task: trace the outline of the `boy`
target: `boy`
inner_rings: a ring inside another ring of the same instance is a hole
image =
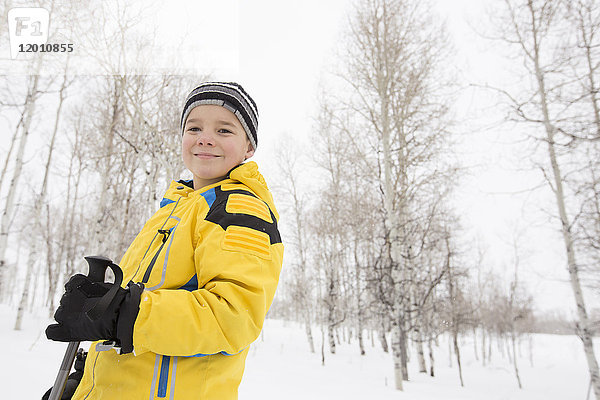
[[[259,335],[267,311],[273,299],[282,264],[283,248],[277,227],[278,215],[268,188],[255,162],[242,163],[254,154],[257,144],[257,107],[251,98],[238,83],[206,82],[192,91],[185,102],[181,120],[183,162],[193,175],[192,181],[173,181],[160,204],[160,209],[149,219],[128,249],[120,263],[127,287],[122,289],[107,311],[95,322],[82,317],[81,297],[90,306],[102,296],[85,290],[85,277],[76,274],[68,283],[55,319],[60,323],[48,326],[46,333],[49,339],[63,341],[99,340],[90,346],[82,378],[72,399],[236,399],[249,346]],[[101,344],[106,340],[116,340],[120,345],[122,354]]]

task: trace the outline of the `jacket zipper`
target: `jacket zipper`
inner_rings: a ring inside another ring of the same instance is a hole
[[[156,253],[155,253],[146,270],[142,279],[142,283],[147,283],[150,277],[151,272],[158,257],[158,256],[163,248],[168,239],[168,238],[171,233],[171,229],[166,230],[162,229],[158,229],[158,233],[162,235],[163,235],[162,242],[159,248]]]
[[[169,215],[165,220],[160,230],[158,228],[158,233],[163,235],[162,243],[157,251],[154,255],[143,276],[142,283],[147,283],[154,265],[161,251],[175,227],[168,229],[162,229],[173,213],[182,197],[180,197],[171,211]],[[168,356],[163,356],[159,378],[159,397],[166,397],[166,388],[168,381],[168,376],[170,357]],[[100,353],[97,351],[92,370],[92,386],[89,392],[85,395],[86,400],[91,393],[95,386],[95,372],[96,362]],[[148,251],[154,240],[153,239],[146,251]],[[134,275],[137,275],[137,270]]]
[[[179,197],[170,213],[163,223],[160,229],[158,229],[158,233],[163,235],[162,243],[158,250],[153,257],[143,276],[142,283],[147,283],[149,279],[152,269],[157,259],[159,254],[167,240],[173,228],[166,230],[162,229],[167,222],[171,217],[173,213],[177,207],[182,197]],[[153,239],[146,251],[148,250],[154,241]],[[135,274],[137,276],[137,270]]]

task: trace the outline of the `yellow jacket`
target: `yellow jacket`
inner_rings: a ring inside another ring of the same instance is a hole
[[[249,346],[258,336],[274,296],[282,264],[283,248],[277,227],[278,215],[268,188],[255,162],[248,162],[233,169],[227,179],[195,191],[187,183],[173,182],[165,195],[160,208],[146,223],[125,254],[120,264],[124,273],[124,285],[130,280],[145,283],[133,335],[134,353],[120,355],[113,349],[103,350],[97,341],[90,346],[82,380],[73,398],[77,400],[112,399],[236,399]]]

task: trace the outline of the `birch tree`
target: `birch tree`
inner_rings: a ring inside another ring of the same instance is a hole
[[[447,314],[447,320],[449,324],[450,332],[452,343],[452,350],[456,359],[458,369],[460,384],[464,386],[461,355],[458,337],[463,327],[469,323],[469,317],[472,313],[471,308],[464,293],[464,283],[465,274],[463,270],[456,265],[458,259],[456,245],[450,231],[446,230],[444,237],[444,241],[446,256],[445,264],[446,272],[445,277],[447,284],[448,305]]]
[[[13,215],[15,211],[15,200],[22,171],[24,162],[24,155],[28,139],[37,101],[41,91],[38,87],[40,78],[38,74],[41,65],[41,60],[36,62],[38,73],[28,77],[27,92],[23,103],[20,124],[19,143],[13,167],[13,172],[0,222],[0,296],[5,296],[6,287],[5,286],[7,264],[6,253]]]
[[[306,193],[301,190],[298,163],[305,164],[300,158],[297,146],[292,149],[289,140],[279,142],[277,154],[278,164],[281,176],[278,181],[282,184],[277,184],[272,188],[282,194],[284,198],[283,210],[287,210],[287,214],[293,218],[293,227],[288,240],[295,254],[294,270],[290,290],[290,295],[295,308],[299,311],[301,321],[303,322],[310,352],[315,353],[314,341],[312,331],[313,314],[312,310],[313,296],[313,281],[308,258],[309,245],[306,219],[309,205]]]
[[[50,53],[41,53],[34,54],[31,59],[24,60],[23,64],[26,69],[26,86],[25,101],[21,104],[6,104],[5,100],[0,100],[0,107],[12,106],[16,105],[19,109],[18,121],[8,155],[5,160],[4,169],[0,178],[0,189],[4,182],[4,178],[12,155],[15,139],[20,140],[13,162],[13,172],[0,224],[0,297],[3,293],[6,269],[7,265],[6,252],[10,227],[10,220],[15,210],[14,202],[24,165],[23,155],[28,147],[28,141],[32,127],[42,119],[36,107],[41,96],[51,88],[55,79],[51,74],[47,77],[43,77],[42,73],[53,66],[54,61]],[[37,1],[29,5],[46,8],[53,17],[55,24],[51,24],[48,33],[48,40],[52,42],[61,37],[58,27],[65,27],[65,15],[72,15],[73,8],[76,3],[71,1],[66,1],[58,7],[55,1]],[[57,130],[57,126],[54,127],[47,165],[49,169]],[[32,267],[28,266],[26,274],[26,287],[22,304],[26,304],[27,289],[32,271]],[[46,187],[43,187],[38,196],[34,203],[41,207],[45,193]],[[4,2],[3,16],[11,6],[11,2]],[[56,118],[56,121],[60,117],[62,102],[62,97]],[[12,77],[6,81],[8,85],[14,84]],[[21,314],[18,315],[16,327],[18,328]],[[43,181],[47,182],[48,176],[47,170]],[[61,96],[64,92],[64,88],[60,90]],[[30,260],[34,260],[36,255],[34,254]]]
[[[579,210],[573,217],[576,229],[574,229],[576,250],[580,255],[580,271],[584,278],[594,280],[591,286],[597,287],[600,274],[600,246],[598,240],[600,236],[600,205],[599,186],[600,134],[600,103],[598,74],[600,70],[600,4],[592,0],[579,0],[566,3],[566,18],[568,25],[572,30],[572,40],[564,45],[562,51],[567,54],[569,67],[566,72],[568,79],[573,82],[567,96],[563,94],[560,99],[564,107],[571,110],[569,119],[559,127],[561,133],[568,136],[579,150],[576,157],[581,160],[579,173],[565,178],[573,189],[580,202]]]
[[[596,399],[600,399],[600,376],[592,340],[592,328],[585,301],[582,287],[580,261],[581,253],[577,252],[574,229],[574,214],[577,214],[577,208],[573,209],[573,205],[576,201],[565,184],[565,169],[566,159],[575,155],[577,141],[572,142],[574,132],[569,129],[573,120],[572,107],[564,108],[564,93],[572,93],[568,80],[564,79],[566,67],[574,57],[578,57],[575,49],[569,52],[557,51],[570,39],[569,34],[575,30],[566,20],[566,2],[555,0],[504,0],[504,14],[495,22],[500,38],[513,45],[523,62],[530,85],[529,91],[516,92],[508,90],[504,91],[512,106],[516,117],[538,128],[544,134],[539,136],[546,149],[546,167],[543,171],[554,197],[567,263],[569,279],[576,303],[579,331]],[[584,53],[589,60],[587,76],[592,78],[584,85],[588,88],[595,88],[594,72],[598,62],[596,50],[589,41],[587,49]],[[583,138],[596,134],[594,130],[586,130],[576,135]],[[594,96],[589,93],[584,98],[589,99],[592,110],[597,103]],[[594,2],[587,2],[591,6],[598,5]],[[587,4],[579,2],[580,7]],[[588,35],[588,39],[595,40]]]
[[[318,136],[315,140],[314,162],[321,168],[323,175],[323,182],[319,200],[313,211],[311,231],[319,233],[315,237],[316,241],[314,249],[318,249],[317,259],[323,273],[323,293],[322,300],[325,310],[328,341],[330,353],[334,355],[336,351],[335,332],[340,324],[347,319],[347,312],[343,294],[344,280],[348,266],[349,242],[348,232],[345,228],[347,217],[347,186],[360,183],[352,179],[350,168],[352,161],[348,152],[348,143],[340,139],[340,135],[333,133],[333,127],[334,111],[327,102],[322,102],[316,121],[316,131]]]
[[[406,313],[409,292],[404,243],[403,228],[408,222],[408,195],[415,169],[429,161],[439,145],[446,111],[442,93],[445,79],[438,74],[445,44],[443,29],[432,19],[425,3],[395,0],[368,0],[357,3],[351,20],[345,57],[346,69],[340,75],[348,88],[352,101],[343,101],[363,124],[355,124],[361,131],[352,131],[348,138],[364,155],[370,143],[378,155],[374,169],[381,189],[385,231],[387,263],[391,268],[390,280],[392,288],[390,307],[392,331],[392,343],[396,388],[402,391],[402,380],[408,378],[406,358],[407,331],[410,315]]]
[[[59,130],[59,124],[64,100],[66,95],[65,91],[72,81],[72,78],[68,78],[65,72],[59,89],[58,104],[54,124],[48,149],[48,153],[44,169],[44,175],[41,187],[39,193],[35,196],[34,200],[32,216],[33,226],[33,231],[37,232],[41,230],[41,226],[40,222],[42,214],[42,210],[46,200],[49,176],[55,149],[56,137]],[[38,262],[38,244],[36,240],[33,240],[30,247],[29,252],[24,287],[18,307],[14,330],[20,330],[24,311],[28,301],[30,286],[36,263]]]

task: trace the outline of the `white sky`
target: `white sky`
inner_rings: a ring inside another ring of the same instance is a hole
[[[143,65],[158,73],[175,68],[181,71],[212,72],[215,79],[240,81],[258,103],[260,115],[259,148],[255,158],[268,180],[276,166],[273,160],[274,144],[280,136],[288,135],[308,147],[319,80],[326,76],[324,71],[333,61],[331,56],[341,38],[341,31],[350,0],[316,0],[294,1],[259,0],[246,1],[234,0],[208,1],[176,0],[158,4],[152,9],[147,9],[141,28],[145,29],[156,28],[155,53]],[[456,116],[462,123],[457,129],[463,133],[460,151],[468,165],[477,166],[458,189],[457,206],[473,236],[478,237],[488,246],[488,259],[507,279],[512,273],[510,249],[506,244],[515,221],[528,229],[522,241],[521,278],[528,281],[539,308],[573,310],[574,301],[568,284],[562,245],[556,232],[557,224],[539,225],[541,214],[535,211],[548,199],[547,194],[533,193],[513,194],[537,183],[537,174],[515,170],[523,156],[513,141],[519,135],[507,134],[497,129],[484,129],[485,125],[502,118],[499,112],[494,110],[492,99],[478,91],[469,90],[457,100]],[[435,5],[440,14],[448,19],[448,28],[456,47],[456,61],[461,67],[463,78],[480,83],[500,84],[511,80],[504,60],[490,50],[490,45],[474,33],[466,20],[484,22],[484,6],[493,0],[435,0]],[[13,73],[17,73],[19,62],[14,61],[7,66]],[[599,299],[588,296],[588,305],[599,304]],[[1,58],[6,57],[7,46],[0,48]],[[6,61],[0,67],[7,68]],[[554,204],[549,202],[551,212]]]

